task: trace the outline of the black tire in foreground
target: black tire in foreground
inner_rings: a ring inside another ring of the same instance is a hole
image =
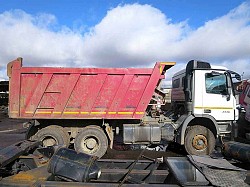
[[[30,138],[33,140],[39,140],[42,142],[42,146],[46,147],[51,146],[57,145],[61,145],[65,147],[68,147],[70,142],[70,138],[68,133],[63,129],[64,128],[59,126],[53,125],[51,125],[39,130],[35,135]]]
[[[75,139],[74,146],[76,151],[85,153],[87,154],[96,156],[100,158],[106,153],[108,146],[108,141],[107,137],[102,128],[98,127],[100,126],[91,125],[84,128],[78,133]]]
[[[193,126],[191,126],[187,128],[185,135],[185,141],[184,146],[188,154],[195,155],[210,155],[213,151],[215,147],[215,137],[211,130],[203,126],[197,125]]]

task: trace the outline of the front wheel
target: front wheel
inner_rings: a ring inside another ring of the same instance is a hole
[[[214,149],[215,147],[215,137],[211,130],[203,126],[197,125],[193,126],[191,126],[187,128],[185,135],[185,140],[184,145],[186,150],[188,154],[193,155],[210,155]]]
[[[96,156],[100,158],[106,153],[108,146],[108,140],[106,135],[102,129],[98,126],[92,125],[93,126],[88,126],[82,129],[77,135],[75,139],[74,145],[76,151],[85,153],[87,154]]]

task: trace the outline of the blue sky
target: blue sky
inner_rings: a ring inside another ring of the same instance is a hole
[[[249,67],[250,57],[250,0],[236,0],[141,0],[136,1],[100,0],[83,1],[71,0],[38,0],[34,1],[20,0],[1,0],[0,5],[0,79],[6,79],[6,63],[20,56],[24,57],[24,66],[38,66],[107,67],[152,67],[155,61],[176,61],[177,65],[168,72],[167,80],[176,71],[185,67],[186,62],[192,59],[208,61],[214,64],[226,67],[250,77]]]
[[[174,0],[140,0],[136,1],[132,0],[121,1],[119,0],[37,0],[33,1],[29,0],[6,0],[1,2],[0,11],[1,12],[7,11],[13,9],[20,9],[32,15],[40,13],[47,13],[52,14],[56,16],[59,24],[69,26],[67,27],[73,28],[78,25],[85,25],[89,27],[93,26],[102,20],[102,18],[106,15],[107,11],[119,5],[138,3],[139,4],[148,4],[158,9],[168,16],[174,22],[179,22],[188,19],[189,25],[193,27],[197,27],[203,25],[205,22],[225,14],[232,9],[236,7],[246,1],[242,0]]]

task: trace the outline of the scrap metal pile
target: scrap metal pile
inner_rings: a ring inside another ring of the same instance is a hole
[[[189,155],[186,157],[165,157],[153,159],[144,155],[145,148],[140,153],[137,159],[133,160],[120,159],[100,159],[96,156],[92,156],[59,146],[42,148],[39,141],[30,141],[26,140],[0,150],[0,173],[1,177],[0,186],[142,186],[212,186],[249,186],[245,181],[247,177],[247,171],[231,164],[225,159],[221,157],[213,158],[209,156],[199,156]],[[229,142],[226,149],[231,151],[227,151],[231,156],[242,154],[235,147],[234,142]],[[241,144],[246,148],[243,155],[239,158],[245,159],[249,159],[249,145]]]

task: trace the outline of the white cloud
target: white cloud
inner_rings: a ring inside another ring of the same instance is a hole
[[[48,64],[53,65],[63,65],[65,66],[68,62],[71,63],[76,60],[79,55],[79,50],[76,48],[83,45],[82,36],[76,33],[73,33],[70,29],[64,28],[56,32],[52,31],[50,27],[53,27],[56,20],[54,16],[46,14],[41,15],[37,16],[32,16],[20,10],[16,10],[14,11],[5,12],[0,15],[0,40],[1,44],[0,49],[0,59],[1,65],[5,64],[9,61],[17,57],[22,56],[27,63],[24,65],[32,65],[39,66]]]
[[[239,59],[241,60],[229,61],[224,61],[220,64],[223,66],[226,66],[227,68],[236,72],[240,74],[241,75],[243,75],[243,78],[247,78],[250,79],[250,59]]]
[[[177,44],[177,48],[183,50],[182,57],[193,57],[210,59],[214,60],[218,59],[223,60],[236,60],[244,58],[250,58],[250,36],[250,4],[244,3],[232,11],[231,11],[226,15],[211,21],[206,22],[205,25],[195,30],[186,38]]]
[[[207,22],[201,28],[190,28],[186,20],[179,23],[175,23],[158,9],[148,5],[133,4],[119,6],[108,11],[105,17],[96,25],[83,34],[81,34],[82,30],[76,31],[67,27],[58,25],[55,16],[48,14],[30,15],[21,10],[7,11],[0,14],[0,40],[1,44],[0,49],[0,72],[6,72],[6,63],[20,56],[24,57],[24,66],[87,66],[110,67],[130,67],[153,66],[155,61],[177,61],[177,65],[168,72],[167,78],[180,69],[185,67],[185,63],[191,59],[198,59],[213,62],[218,65],[223,65],[241,73],[244,71],[244,76],[250,76],[248,68],[250,59],[250,3],[244,3],[232,10],[227,14]],[[1,75],[0,77],[6,77],[5,75]]]
[[[145,65],[158,60],[166,60],[165,57],[168,52],[169,45],[174,43],[182,37],[182,33],[186,25],[185,23],[173,24],[171,22],[161,11],[148,5],[142,5],[134,4],[132,5],[118,6],[117,8],[110,10],[100,23],[93,28],[91,32],[86,35],[84,39],[85,43],[84,53],[87,61],[96,65],[119,66],[132,66]]]

